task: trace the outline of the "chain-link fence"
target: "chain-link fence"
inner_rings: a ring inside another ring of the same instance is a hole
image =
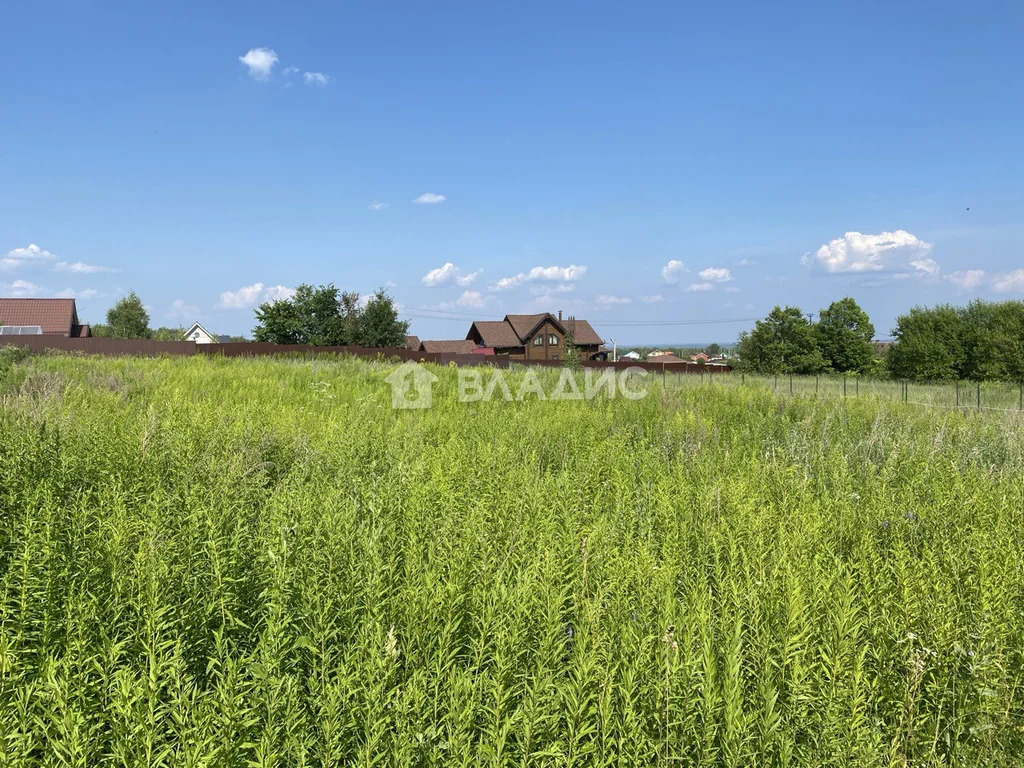
[[[834,375],[802,376],[783,374],[765,376],[735,371],[726,375],[714,374],[679,376],[669,375],[666,385],[672,387],[715,386],[734,387],[738,386],[767,388],[781,396],[835,398],[873,397],[932,407],[1006,411],[1024,411],[1024,382],[985,382],[965,381],[919,382]]]

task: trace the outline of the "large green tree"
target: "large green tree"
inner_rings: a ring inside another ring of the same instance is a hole
[[[921,381],[930,380],[949,380],[963,377],[965,329],[961,310],[951,305],[940,305],[933,308],[914,307],[907,313],[898,317],[896,327],[892,332],[896,342],[889,348],[888,361],[891,374],[897,378]]]
[[[280,344],[307,344],[319,346],[340,346],[355,345],[371,347],[396,347],[404,345],[409,323],[398,319],[397,310],[392,299],[381,289],[364,306],[360,306],[359,295],[353,292],[342,293],[332,284],[316,287],[304,284],[297,287],[293,297],[260,304],[256,311],[257,326],[252,330],[255,341],[268,341]]]
[[[359,329],[358,344],[367,347],[404,347],[409,325],[408,321],[400,321],[393,299],[381,287],[369,300],[358,315],[357,325]]]
[[[770,374],[784,373],[805,374],[818,373],[827,367],[817,343],[815,331],[800,308],[789,306],[782,308],[777,305],[764,320],[757,321],[753,330],[742,333],[736,350],[743,368],[759,373]]]
[[[874,355],[874,347],[872,343],[875,330],[866,312],[850,296],[830,304],[828,308],[821,310],[818,324],[814,326],[822,356],[827,364],[836,372],[847,373],[864,373],[870,369]]]
[[[137,294],[133,291],[121,298],[107,311],[106,322],[110,338],[133,339],[150,338],[151,334],[149,327],[149,315]]]

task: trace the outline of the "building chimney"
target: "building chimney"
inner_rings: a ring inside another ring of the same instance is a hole
[[[562,312],[560,309],[558,312],[558,319],[561,323],[562,319]]]

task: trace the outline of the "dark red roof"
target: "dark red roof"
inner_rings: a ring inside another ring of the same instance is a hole
[[[424,340],[421,344],[421,351],[432,353],[461,354],[472,354],[477,345],[472,340]]]
[[[40,326],[43,334],[70,336],[81,334],[80,330],[76,334],[76,329],[87,329],[84,335],[88,335],[88,326],[80,326],[74,299],[54,298],[50,299],[36,298],[0,298],[0,324],[11,326]]]
[[[485,346],[500,348],[518,347],[522,346],[522,342],[510,324],[504,321],[476,321],[472,325],[468,336],[472,337],[474,327]]]

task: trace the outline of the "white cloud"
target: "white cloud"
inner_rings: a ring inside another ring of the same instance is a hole
[[[926,257],[920,259],[916,259],[910,262],[910,266],[919,273],[931,276],[939,275],[940,268],[937,262],[930,258]]]
[[[299,68],[293,65],[288,65],[282,72],[283,76],[289,77],[300,72]]]
[[[570,282],[578,280],[587,272],[587,266],[571,264],[567,267],[553,266],[544,267],[540,266],[533,267],[528,273],[520,273],[511,277],[502,278],[491,286],[491,290],[500,291],[510,289],[529,282]]]
[[[59,298],[72,298],[85,300],[96,296],[98,292],[94,289],[86,289],[79,291],[69,288],[60,291],[54,294],[54,297]]]
[[[277,54],[273,49],[267,48],[252,48],[245,55],[238,57],[239,61],[247,66],[249,75],[255,80],[264,81],[269,79],[273,67],[279,60]]]
[[[326,86],[329,80],[329,76],[320,72],[304,72],[303,77],[305,84],[310,85]]]
[[[548,295],[554,293],[570,293],[575,291],[576,285],[572,283],[559,283],[557,284],[539,284],[530,286],[529,290],[534,295]]]
[[[184,322],[193,321],[200,317],[200,311],[198,307],[190,304],[181,299],[175,299],[172,303],[165,315],[170,319]]]
[[[653,304],[660,303],[665,301],[664,297],[659,294],[654,294],[656,295],[641,296],[640,299],[641,302],[647,304]]]
[[[814,254],[805,254],[802,263],[821,267],[829,273],[859,273],[906,269],[914,261],[922,261],[933,246],[904,230],[875,234],[863,234],[859,232],[847,232],[843,236],[820,246]]]
[[[113,273],[120,271],[114,268],[103,266],[87,264],[82,262],[74,262],[72,263],[61,261],[54,264],[53,271],[58,272],[70,272],[80,274],[91,274],[105,272]]]
[[[28,264],[50,261],[56,258],[56,255],[42,248],[35,244],[29,244],[27,247],[11,249],[3,258],[0,258],[0,269],[13,269]]]
[[[458,285],[464,287],[469,285],[478,277],[482,270],[477,270],[471,273],[465,273],[451,262],[447,262],[441,267],[431,270],[425,275],[421,279],[422,284],[429,287],[433,287],[453,282]]]
[[[741,258],[734,264],[737,266],[750,266],[756,263],[746,258]]]
[[[463,307],[477,309],[485,307],[485,300],[481,293],[477,291],[464,291],[455,301],[443,302],[439,305],[441,309],[453,309]]]
[[[709,267],[699,272],[699,277],[706,282],[727,282],[733,279],[728,268],[721,268]]]
[[[17,298],[36,297],[43,291],[40,287],[30,282],[23,280],[16,280],[9,284],[0,284],[0,292],[10,297]]]
[[[415,204],[437,204],[445,201],[446,199],[445,194],[425,193],[411,201]]]
[[[631,303],[631,299],[627,297],[621,297],[612,295],[603,294],[596,296],[594,300],[597,305],[606,307],[609,306],[627,304]]]
[[[993,290],[1001,293],[1012,292],[1024,292],[1024,269],[1018,269],[1011,272],[1003,273],[995,276],[992,284]]]
[[[662,276],[666,283],[673,284],[678,284],[681,280],[683,274],[687,271],[683,262],[679,260],[670,260],[661,270]]]
[[[385,202],[377,201],[373,201],[368,206],[369,210],[374,211],[379,211],[385,209],[389,207],[389,203]]]
[[[709,282],[703,282],[699,283],[694,283],[690,284],[686,290],[689,292],[700,292],[711,291],[714,287],[713,283]]]
[[[978,269],[953,272],[947,275],[946,279],[963,289],[972,289],[977,287],[985,281],[987,273],[983,270]]]
[[[251,285],[242,287],[236,291],[227,291],[221,293],[218,307],[225,309],[246,309],[251,308],[261,303],[291,298],[295,293],[294,289],[279,285],[266,287],[261,281]]]

